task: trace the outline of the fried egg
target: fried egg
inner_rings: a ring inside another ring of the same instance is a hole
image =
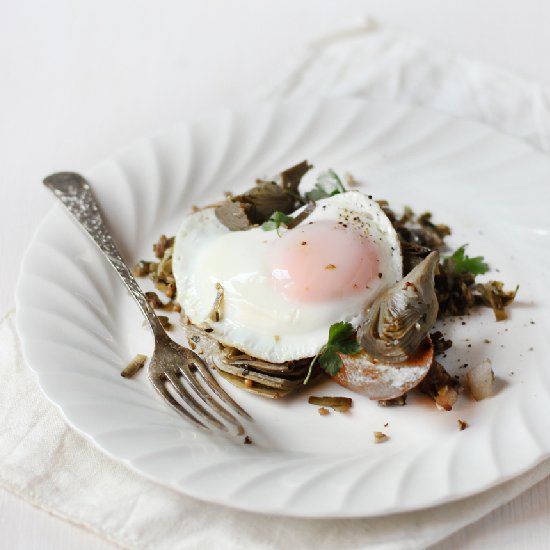
[[[361,192],[353,190],[317,201],[314,211],[295,228],[266,231],[260,226],[244,231],[231,231],[218,220],[212,207],[185,216],[176,236],[173,260],[173,270],[178,291],[177,299],[193,324],[208,323],[213,329],[212,334],[223,344],[234,347],[256,358],[278,363],[314,356],[327,341],[329,326],[340,321],[348,321],[355,327],[361,322],[365,310],[382,291],[402,279],[402,258],[398,237],[390,221],[377,203]],[[219,321],[213,322],[210,317],[219,285],[224,289]]]

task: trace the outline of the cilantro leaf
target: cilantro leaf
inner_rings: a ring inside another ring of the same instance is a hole
[[[312,372],[314,364],[318,361],[320,367],[331,376],[336,375],[344,363],[338,353],[353,355],[360,351],[361,347],[357,341],[355,331],[352,325],[347,322],[340,322],[332,325],[329,329],[329,335],[327,343],[312,360],[307,377],[304,381],[304,385],[308,382]]]
[[[333,346],[327,346],[324,351],[319,357],[319,364],[323,370],[331,376],[333,376],[337,374],[343,364],[342,360],[337,352],[337,348]]]
[[[357,341],[354,333],[353,337],[341,342],[338,347],[340,352],[346,355],[352,355],[356,354],[361,350],[361,346]]]
[[[456,250],[452,255],[444,259],[444,264],[446,268],[450,264],[456,274],[468,272],[476,275],[480,275],[489,271],[489,265],[484,262],[484,257],[480,256],[476,257],[470,257],[465,254],[465,249],[467,245],[463,245]]]
[[[333,170],[329,170],[320,174],[313,190],[306,192],[306,197],[308,201],[315,201],[345,192],[346,190],[337,174]]]
[[[277,233],[281,225],[288,226],[293,220],[293,218],[279,211],[275,211],[271,216],[268,221],[264,222],[261,227],[265,231],[277,230]]]
[[[357,354],[361,348],[356,338],[355,332],[352,325],[347,322],[340,322],[332,325],[329,330],[329,337],[326,348],[334,347],[336,351],[349,355]]]

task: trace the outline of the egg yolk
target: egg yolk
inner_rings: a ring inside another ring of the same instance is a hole
[[[318,221],[301,225],[283,234],[273,242],[269,255],[270,269],[274,284],[285,297],[295,302],[320,302],[339,298],[362,292],[378,283],[379,273],[379,259],[376,247],[358,230],[342,222],[326,221]]]

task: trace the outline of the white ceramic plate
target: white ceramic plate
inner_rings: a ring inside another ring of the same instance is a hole
[[[431,111],[398,105],[353,101],[293,101],[254,107],[247,112],[227,113],[191,124],[181,124],[119,152],[87,173],[127,262],[152,257],[150,247],[160,233],[175,233],[182,215],[193,205],[220,198],[222,190],[243,190],[258,177],[271,175],[306,158],[317,166],[341,168],[354,174],[376,198],[388,198],[397,209],[407,204],[420,211],[428,209],[453,228],[452,246],[468,243],[471,255],[483,254],[497,272],[491,275],[521,288],[508,321],[496,324],[489,309],[474,313],[464,326],[459,318],[442,328],[455,341],[443,364],[460,376],[463,366],[491,357],[497,377],[496,396],[476,404],[463,395],[452,412],[439,412],[427,398],[412,394],[406,407],[389,409],[356,395],[351,413],[319,417],[317,408],[307,404],[308,394],[346,395],[343,389],[326,381],[290,399],[274,402],[225,386],[256,418],[248,430],[255,445],[244,445],[195,431],[156,396],[144,373],[131,381],[120,378],[121,369],[137,352],[151,353],[152,340],[137,309],[113,271],[61,207],[54,207],[39,227],[25,257],[17,292],[18,325],[26,356],[46,395],[58,406],[70,424],[112,456],[149,477],[198,498],[257,512],[314,517],[372,516],[427,507],[476,493],[530,468],[550,453],[550,369],[548,363],[550,248],[550,159],[526,146],[481,125],[454,119]],[[372,444],[374,430],[384,431],[392,439],[381,445]],[[471,427],[460,433],[456,420],[465,419]]]

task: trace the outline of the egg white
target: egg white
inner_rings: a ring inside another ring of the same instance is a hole
[[[330,325],[340,321],[347,321],[356,326],[360,323],[364,311],[382,290],[402,279],[402,258],[398,237],[391,223],[378,204],[359,191],[349,191],[318,201],[315,209],[303,223],[327,220],[338,222],[344,220],[365,234],[377,249],[382,277],[371,282],[370,288],[353,295],[318,303],[297,303],[284,297],[273,284],[268,266],[270,243],[279,238],[277,231],[265,231],[259,226],[246,231],[230,231],[217,219],[213,207],[187,215],[177,233],[172,265],[178,291],[177,299],[193,324],[207,322],[213,329],[212,334],[223,344],[237,348],[254,357],[277,363],[314,356],[326,342]],[[225,288],[221,320],[214,323],[208,318],[216,295],[216,282]]]

